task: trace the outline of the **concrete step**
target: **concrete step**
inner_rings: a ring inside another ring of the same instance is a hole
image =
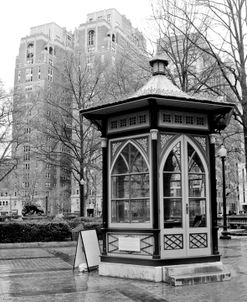
[[[225,267],[221,262],[217,262],[213,263],[194,264],[170,266],[163,268],[163,281],[171,285],[176,286],[190,285],[206,283],[227,281],[231,279],[231,274],[230,270]]]

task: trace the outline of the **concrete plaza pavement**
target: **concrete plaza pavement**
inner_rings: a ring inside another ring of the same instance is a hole
[[[40,244],[0,244],[0,301],[26,302],[49,301],[77,302],[81,301],[90,302],[113,302],[117,301],[122,302],[130,301],[151,302],[159,301],[174,302],[212,302],[242,302],[247,301],[247,237],[238,237],[234,236],[231,240],[219,240],[219,247],[223,263],[229,266],[232,276],[230,281],[197,285],[180,287],[172,287],[164,283],[156,283],[144,281],[129,280],[99,276],[97,271],[86,273],[81,273],[77,270],[73,271],[73,261],[76,247],[75,242]]]

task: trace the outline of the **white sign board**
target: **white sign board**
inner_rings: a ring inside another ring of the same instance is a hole
[[[119,237],[119,250],[126,251],[134,251],[139,252],[140,250],[140,238],[132,237]]]
[[[95,230],[89,230],[85,231],[80,231],[79,233],[77,245],[75,258],[74,263],[74,267],[78,267],[81,264],[86,262],[89,271],[93,269],[97,268],[100,262],[100,252],[98,240],[97,235]]]

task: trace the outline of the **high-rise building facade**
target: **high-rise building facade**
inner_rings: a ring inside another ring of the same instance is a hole
[[[18,160],[18,165],[11,175],[8,188],[0,188],[5,205],[12,203],[6,199],[6,192],[17,204],[16,209],[19,215],[23,205],[27,203],[33,203],[41,206],[47,214],[54,215],[60,212],[80,212],[80,182],[72,176],[71,161],[68,157],[68,149],[63,152],[66,147],[58,138],[53,136],[52,129],[59,115],[63,120],[67,119],[68,129],[72,129],[72,118],[67,118],[69,112],[63,114],[59,110],[60,103],[63,98],[63,107],[71,108],[70,116],[78,115],[79,110],[75,110],[73,104],[74,100],[73,95],[63,96],[64,88],[64,79],[63,74],[66,61],[73,54],[75,58],[78,54],[83,56],[89,70],[94,68],[96,61],[107,67],[116,64],[119,56],[128,54],[129,58],[136,53],[142,54],[146,46],[146,42],[142,34],[138,29],[134,28],[129,20],[115,9],[109,9],[88,14],[85,23],[79,25],[73,34],[65,29],[53,23],[32,27],[29,35],[21,39],[18,55],[16,61],[13,106],[14,104],[13,125],[13,136],[18,138],[12,149],[12,156]],[[91,177],[87,187],[87,196],[85,209],[89,207],[94,208],[94,213],[101,215],[101,173],[90,170]],[[73,130],[68,134],[73,136]]]
[[[112,8],[87,14],[86,22],[82,24],[75,30],[74,37],[74,48],[75,54],[84,57],[89,68],[94,68],[95,64],[100,64],[106,68],[115,64],[124,64],[119,62],[124,55],[128,58],[124,63],[130,64],[131,58],[136,58],[132,61],[137,61],[136,57],[144,55],[144,52],[146,48],[146,41],[142,33],[137,29],[133,27],[130,21],[125,16],[120,14],[116,9]],[[93,207],[95,215],[101,215],[101,203],[102,199],[101,188],[101,174],[94,171],[92,171],[85,187],[87,187],[87,197],[84,203],[85,210]],[[80,183],[74,178],[72,178],[71,211],[76,212],[80,212]]]
[[[141,52],[141,50],[146,48],[146,41],[142,33],[138,29],[133,27],[130,21],[125,16],[120,14],[115,8],[111,9],[108,9],[87,14],[87,19],[85,23],[81,24],[75,32],[75,49],[80,52],[85,54],[87,56],[88,64],[93,64],[96,55],[100,60],[102,62],[115,62],[116,56],[122,50],[126,51],[128,49],[132,48],[133,50]]]
[[[51,23],[39,26],[32,27],[30,31],[30,35],[21,39],[19,51],[16,62],[14,92],[14,112],[13,135],[21,138],[14,146],[12,155],[18,158],[18,164],[12,179],[12,189],[17,197],[23,204],[28,203],[35,203],[41,205],[47,213],[54,214],[60,211],[70,211],[70,205],[62,202],[63,198],[69,198],[70,194],[70,172],[64,170],[60,164],[63,160],[63,155],[57,155],[56,163],[50,158],[49,151],[60,148],[59,143],[55,141],[49,133],[47,125],[51,119],[53,109],[49,102],[49,91],[56,89],[56,86],[61,82],[60,67],[68,52],[72,52],[73,48],[73,35],[54,23]]]

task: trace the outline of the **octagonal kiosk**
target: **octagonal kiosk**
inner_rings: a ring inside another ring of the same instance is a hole
[[[229,279],[230,273],[224,270],[218,250],[216,198],[215,156],[214,133],[225,128],[235,105],[191,96],[177,88],[166,76],[166,68],[168,61],[162,58],[156,57],[150,61],[152,76],[148,82],[130,98],[117,102],[94,107],[81,111],[82,115],[93,122],[102,133],[103,173],[103,228],[104,232],[103,247],[99,269],[100,275],[168,282],[173,285],[190,284],[197,282],[219,281]]]

